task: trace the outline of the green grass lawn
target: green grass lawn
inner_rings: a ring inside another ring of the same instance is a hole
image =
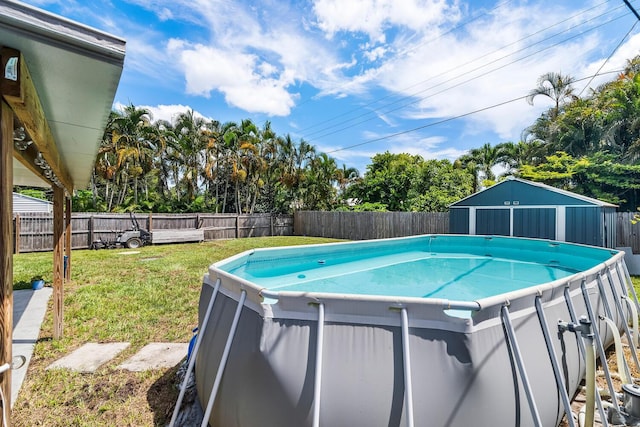
[[[64,286],[64,338],[52,341],[53,314],[50,308],[47,313],[27,376],[13,410],[13,425],[36,426],[133,426],[164,425],[170,417],[178,393],[174,386],[176,369],[135,373],[117,370],[116,366],[150,342],[188,342],[197,323],[197,310],[202,278],[212,263],[252,248],[329,242],[335,239],[295,237],[268,237],[206,242],[199,244],[145,246],[137,253],[127,250],[79,250],[72,253],[72,281]],[[114,360],[93,374],[82,374],[61,370],[45,370],[46,366],[87,342],[122,342],[130,342],[131,346]],[[14,289],[30,288],[30,277],[41,274],[50,286],[52,279],[52,252],[15,255],[14,260]]]

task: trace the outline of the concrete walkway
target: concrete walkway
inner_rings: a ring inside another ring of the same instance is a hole
[[[40,330],[47,308],[48,302],[52,294],[52,288],[45,287],[37,291],[31,290],[18,290],[13,292],[13,333],[12,352],[14,360],[20,356],[24,356],[26,361],[23,366],[12,370],[12,394],[11,401],[12,405],[16,400],[25,377],[32,357],[34,348],[39,336]]]

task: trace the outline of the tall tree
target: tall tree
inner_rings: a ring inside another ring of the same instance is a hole
[[[206,133],[206,124],[204,118],[195,115],[194,111],[190,109],[185,112],[178,115],[174,124],[175,144],[181,159],[181,174],[177,183],[179,198],[183,200],[186,204],[192,203],[199,193],[200,185],[200,180],[205,163],[204,158],[204,153],[208,140],[208,136]]]
[[[549,72],[542,75],[538,80],[538,86],[530,91],[526,99],[532,105],[535,98],[539,96],[544,96],[549,98],[554,102],[554,106],[550,114],[552,118],[557,117],[560,111],[561,106],[565,101],[575,99],[573,84],[575,80],[573,77],[554,72]]]
[[[476,188],[480,188],[487,185],[491,185],[497,180],[492,168],[505,161],[503,150],[500,145],[493,146],[489,143],[485,143],[482,147],[469,150],[469,153],[460,157],[463,167],[474,168],[477,182]]]

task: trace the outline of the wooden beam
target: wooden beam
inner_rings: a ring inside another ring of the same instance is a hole
[[[19,50],[3,47],[0,52],[3,73],[0,80],[0,91],[4,99],[10,106],[32,140],[35,146],[42,155],[69,194],[73,194],[73,182],[67,169],[59,153],[32,79],[25,61]]]
[[[12,362],[13,307],[13,252],[12,213],[13,207],[12,203],[13,177],[13,114],[9,106],[0,99],[0,245],[0,365]],[[11,410],[11,369],[0,374],[0,387],[5,397],[4,403],[8,415]]]
[[[65,248],[66,264],[63,266],[65,282],[69,282],[71,275],[71,259],[72,237],[72,229],[71,220],[72,208],[71,197],[65,198],[66,202],[65,213]]]
[[[53,186],[53,211],[54,215],[53,224],[53,241],[54,245],[53,256],[53,265],[54,269],[53,280],[53,312],[54,316],[53,335],[53,339],[60,339],[63,335],[63,319],[64,315],[63,298],[64,294],[63,289],[63,258],[64,236],[64,190],[57,186]]]

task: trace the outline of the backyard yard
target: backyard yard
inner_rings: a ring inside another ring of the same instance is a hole
[[[13,424],[17,426],[164,426],[169,421],[177,396],[176,369],[133,372],[117,369],[117,365],[151,342],[188,342],[197,323],[197,308],[202,279],[211,263],[252,248],[329,242],[335,239],[296,237],[270,237],[214,241],[197,244],[148,246],[135,251],[123,250],[73,251],[72,282],[65,284],[64,305],[64,338],[52,341],[53,316],[51,309],[47,312],[26,379],[13,408]],[[130,346],[117,357],[91,374],[76,373],[63,369],[45,370],[47,366],[88,342],[131,342]],[[14,289],[31,288],[30,277],[41,274],[49,284],[52,280],[52,253],[17,254],[14,258]]]
[[[136,250],[81,250],[73,252],[72,282],[65,284],[64,305],[64,338],[52,340],[53,316],[50,303],[26,378],[13,409],[12,424],[19,426],[166,426],[170,418],[178,392],[177,368],[135,372],[119,369],[118,365],[151,342],[186,343],[192,336],[192,328],[197,325],[197,310],[202,278],[211,263],[252,248],[331,242],[336,239],[298,237],[268,237],[213,241],[196,244],[147,246]],[[93,373],[78,373],[63,369],[46,370],[50,364],[88,342],[106,343],[115,342],[130,342],[131,346]],[[52,279],[52,254],[48,252],[15,255],[14,260],[14,290],[31,288],[30,277],[41,274],[49,285]],[[640,283],[639,277],[632,277],[637,290]]]

